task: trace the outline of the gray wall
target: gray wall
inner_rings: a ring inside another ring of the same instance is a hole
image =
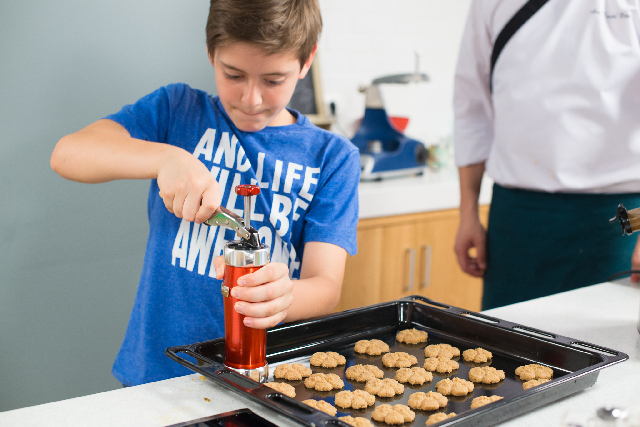
[[[58,138],[81,128],[165,84],[181,81],[214,93],[213,73],[205,54],[204,29],[208,8],[207,0],[112,0],[105,2],[62,0],[2,1],[0,13],[0,411],[79,396],[121,387],[111,374],[111,366],[123,337],[135,294],[147,237],[146,204],[148,181],[132,181],[90,185],[74,183],[60,178],[49,167],[49,157]]]

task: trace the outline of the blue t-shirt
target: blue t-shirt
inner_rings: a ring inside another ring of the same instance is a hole
[[[107,118],[124,126],[134,138],[174,145],[185,149],[205,164],[220,185],[223,206],[243,217],[243,199],[232,190],[239,184],[259,184],[261,193],[253,198],[252,224],[258,231],[262,241],[271,248],[271,260],[288,264],[292,279],[299,278],[305,243],[312,241],[332,243],[343,248],[351,255],[356,254],[356,231],[358,216],[358,187],[360,168],[359,151],[346,139],[312,125],[306,117],[294,110],[289,110],[297,119],[295,124],[277,127],[267,127],[257,133],[238,130],[225,112],[218,98],[183,84],[176,84],[161,88]],[[165,355],[165,349],[170,346],[191,344],[224,336],[224,320],[220,282],[214,278],[213,258],[221,254],[225,243],[235,238],[235,233],[227,228],[205,226],[185,221],[168,212],[159,194],[156,179],[151,182],[148,198],[148,213],[150,229],[139,286],[124,340],[113,367],[114,376],[126,385],[135,385],[192,373]]]

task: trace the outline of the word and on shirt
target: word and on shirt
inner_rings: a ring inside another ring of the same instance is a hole
[[[301,267],[294,246],[282,240],[282,236],[286,236],[292,226],[290,218],[294,221],[300,219],[300,212],[307,209],[313,197],[313,190],[317,185],[320,169],[289,162],[286,166],[282,160],[275,159],[272,182],[263,181],[266,152],[259,152],[257,160],[256,179],[251,178],[251,184],[257,185],[262,189],[271,189],[273,197],[268,220],[272,227],[265,225],[257,227],[262,242],[272,248],[271,261],[288,264],[290,277]],[[243,148],[238,142],[237,137],[223,131],[216,146],[216,129],[207,129],[194,150],[193,155],[204,162],[212,162],[211,173],[219,185],[223,201],[227,195],[226,208],[242,217],[245,210],[235,208],[238,196],[233,189],[241,183],[241,174],[252,168]],[[210,227],[203,224],[192,223],[182,219],[174,241],[172,252],[172,265],[194,271],[197,262],[197,273],[215,278],[215,271],[212,259],[222,254],[224,247],[229,240],[224,235],[233,232],[225,227]],[[251,204],[251,222],[265,223],[265,215],[255,211],[256,202]],[[301,189],[292,200],[291,193],[295,181],[302,181]],[[233,173],[231,186],[227,185]],[[276,231],[274,236],[271,227]]]

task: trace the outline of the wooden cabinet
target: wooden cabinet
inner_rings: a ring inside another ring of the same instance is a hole
[[[482,287],[482,280],[463,273],[459,266],[453,249],[459,222],[459,209],[446,210],[381,218],[361,219],[358,226],[358,254],[347,260],[341,299],[335,311],[339,311],[396,299],[409,295],[418,294],[440,302],[475,311],[479,311],[481,307]],[[479,207],[481,220],[486,227],[489,205]]]

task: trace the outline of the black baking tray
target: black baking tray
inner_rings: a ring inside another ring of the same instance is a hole
[[[313,372],[336,373],[344,380],[346,390],[364,389],[364,384],[345,379],[344,373],[346,368],[355,364],[373,364],[385,371],[385,378],[394,378],[396,369],[384,367],[381,363],[382,356],[370,356],[354,353],[353,346],[357,340],[374,338],[384,340],[394,351],[403,351],[417,356],[419,367],[425,361],[424,348],[428,344],[448,343],[462,350],[481,347],[494,353],[489,365],[505,371],[506,379],[495,385],[476,384],[473,393],[465,397],[449,397],[449,404],[439,411],[458,415],[441,422],[437,426],[476,426],[493,425],[577,392],[593,385],[601,369],[629,359],[627,354],[615,350],[440,303],[420,296],[411,296],[397,300],[345,311],[326,316],[274,327],[267,331],[267,359],[271,372],[279,363],[305,363],[316,351],[336,351],[346,357],[348,364],[332,369],[312,367]],[[287,382],[296,388],[296,398],[291,398],[224,367],[224,338],[203,342],[167,348],[166,354],[175,361],[226,387],[287,416],[304,426],[349,426],[336,418],[345,415],[360,416],[370,419],[375,406],[385,403],[406,405],[410,395],[417,391],[435,391],[435,385],[440,379],[457,377],[468,379],[468,371],[475,365],[457,359],[461,368],[450,374],[434,374],[434,380],[422,386],[405,385],[404,393],[394,398],[376,398],[376,404],[365,410],[339,409],[335,418],[301,403],[305,398],[322,399],[334,405],[334,395],[341,390],[322,392],[306,389],[303,382]],[[528,390],[522,390],[522,382],[514,376],[517,366],[531,363],[546,365],[554,370],[553,380]],[[428,331],[428,343],[412,345],[395,342],[396,332],[409,327]],[[482,395],[500,395],[503,399],[472,410],[470,406],[472,399]],[[415,411],[416,419],[411,425],[424,425],[428,416],[436,412]],[[386,425],[372,420],[374,426]]]

